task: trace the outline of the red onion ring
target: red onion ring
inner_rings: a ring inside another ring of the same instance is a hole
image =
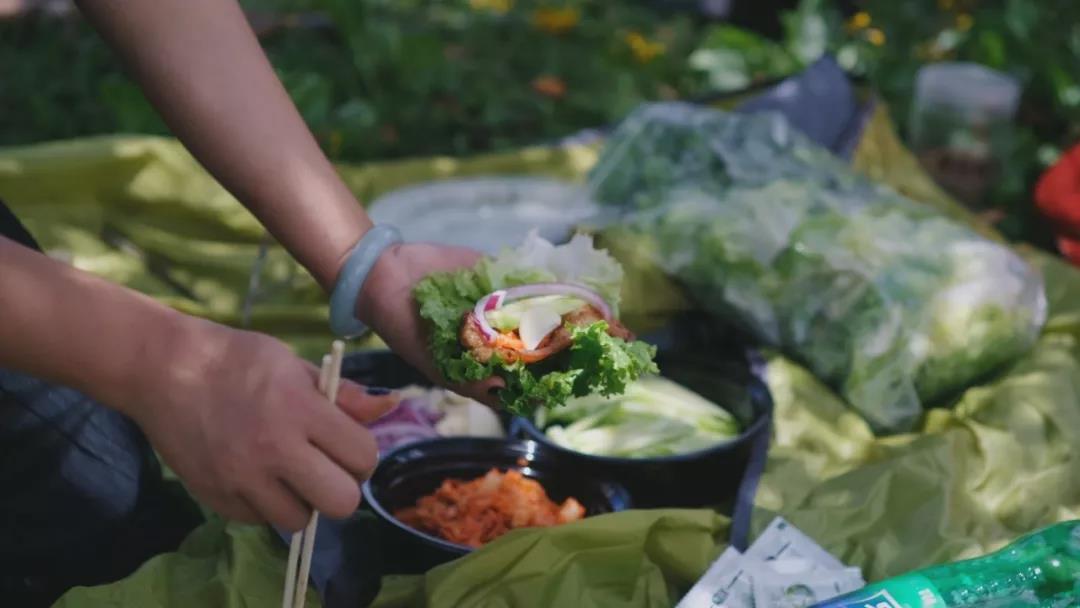
[[[484,308],[484,312],[498,309],[502,306],[507,294],[506,290],[499,290],[482,299],[485,301]]]
[[[571,283],[538,283],[519,286],[497,291],[480,299],[474,307],[473,316],[484,338],[489,342],[494,341],[497,335],[496,330],[488,323],[485,313],[502,307],[505,303],[527,298],[554,295],[562,295],[576,297],[595,307],[604,319],[611,320],[613,315],[611,308],[605,300],[596,292],[582,285]]]

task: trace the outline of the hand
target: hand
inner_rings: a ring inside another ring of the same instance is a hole
[[[358,318],[370,327],[400,356],[435,382],[445,386],[446,382],[432,359],[426,325],[419,315],[413,292],[415,285],[431,273],[473,267],[482,255],[471,249],[425,244],[404,244],[388,249],[375,265],[360,295],[358,307]],[[502,380],[497,377],[484,381],[462,386],[448,386],[456,392],[492,406],[499,404],[494,392],[502,387]]]
[[[255,523],[266,521],[293,532],[305,527],[313,508],[335,519],[352,515],[360,501],[359,482],[366,478],[377,464],[377,444],[363,424],[379,418],[397,404],[396,395],[372,395],[357,384],[342,379],[335,408],[317,390],[318,369],[294,355],[284,344],[265,335],[234,330],[185,316],[185,327],[177,332],[172,343],[162,346],[173,355],[165,370],[134,395],[122,408],[137,421],[161,456],[199,500],[226,518]]]

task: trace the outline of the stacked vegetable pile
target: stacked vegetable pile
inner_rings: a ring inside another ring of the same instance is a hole
[[[1045,320],[1045,295],[1041,278],[1011,250],[884,187],[865,180],[772,114],[735,115],[682,104],[669,103],[644,106],[626,119],[613,135],[589,180],[596,200],[626,209],[625,220],[604,238],[634,238],[660,268],[680,280],[703,307],[723,318],[737,320],[758,339],[807,364],[820,378],[834,385],[879,432],[902,431],[913,427],[924,405],[947,396],[1030,348]]]

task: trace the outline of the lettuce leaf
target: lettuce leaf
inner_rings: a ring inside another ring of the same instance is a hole
[[[496,257],[484,260],[477,269],[494,289],[541,282],[561,282],[581,284],[597,292],[612,308],[617,314],[623,277],[623,269],[607,251],[595,248],[592,237],[577,233],[565,244],[556,246],[540,236],[537,231],[532,231],[520,247],[503,251]]]
[[[434,358],[445,379],[452,383],[474,382],[497,374],[506,384],[499,397],[505,408],[516,414],[529,415],[538,409],[562,406],[569,398],[597,394],[608,396],[620,394],[640,376],[656,372],[654,347],[639,341],[629,342],[607,335],[607,324],[601,321],[588,326],[571,328],[572,345],[567,351],[536,364],[506,363],[496,358],[486,363],[479,362],[460,345],[459,333],[463,319],[479,299],[497,289],[543,281],[570,281],[584,284],[597,291],[614,306],[621,285],[622,269],[608,253],[594,249],[591,238],[579,235],[563,246],[554,246],[533,233],[521,248],[504,252],[495,258],[482,260],[476,268],[430,275],[417,285],[414,292],[420,314],[431,326],[431,347]],[[572,256],[581,261],[577,266],[570,261]]]

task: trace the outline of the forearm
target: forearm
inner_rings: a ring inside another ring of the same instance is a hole
[[[372,223],[328,161],[292,103],[260,47],[238,4],[232,0],[78,0],[78,4],[120,55],[173,132],[208,170],[247,207],[325,288],[330,288],[349,249]]]
[[[181,373],[188,359],[180,354],[181,344],[178,338],[200,323],[135,292],[97,278],[0,237],[0,366],[20,371],[77,389],[117,409],[133,401],[132,394],[163,373]],[[176,357],[167,357],[168,352],[178,353]]]

